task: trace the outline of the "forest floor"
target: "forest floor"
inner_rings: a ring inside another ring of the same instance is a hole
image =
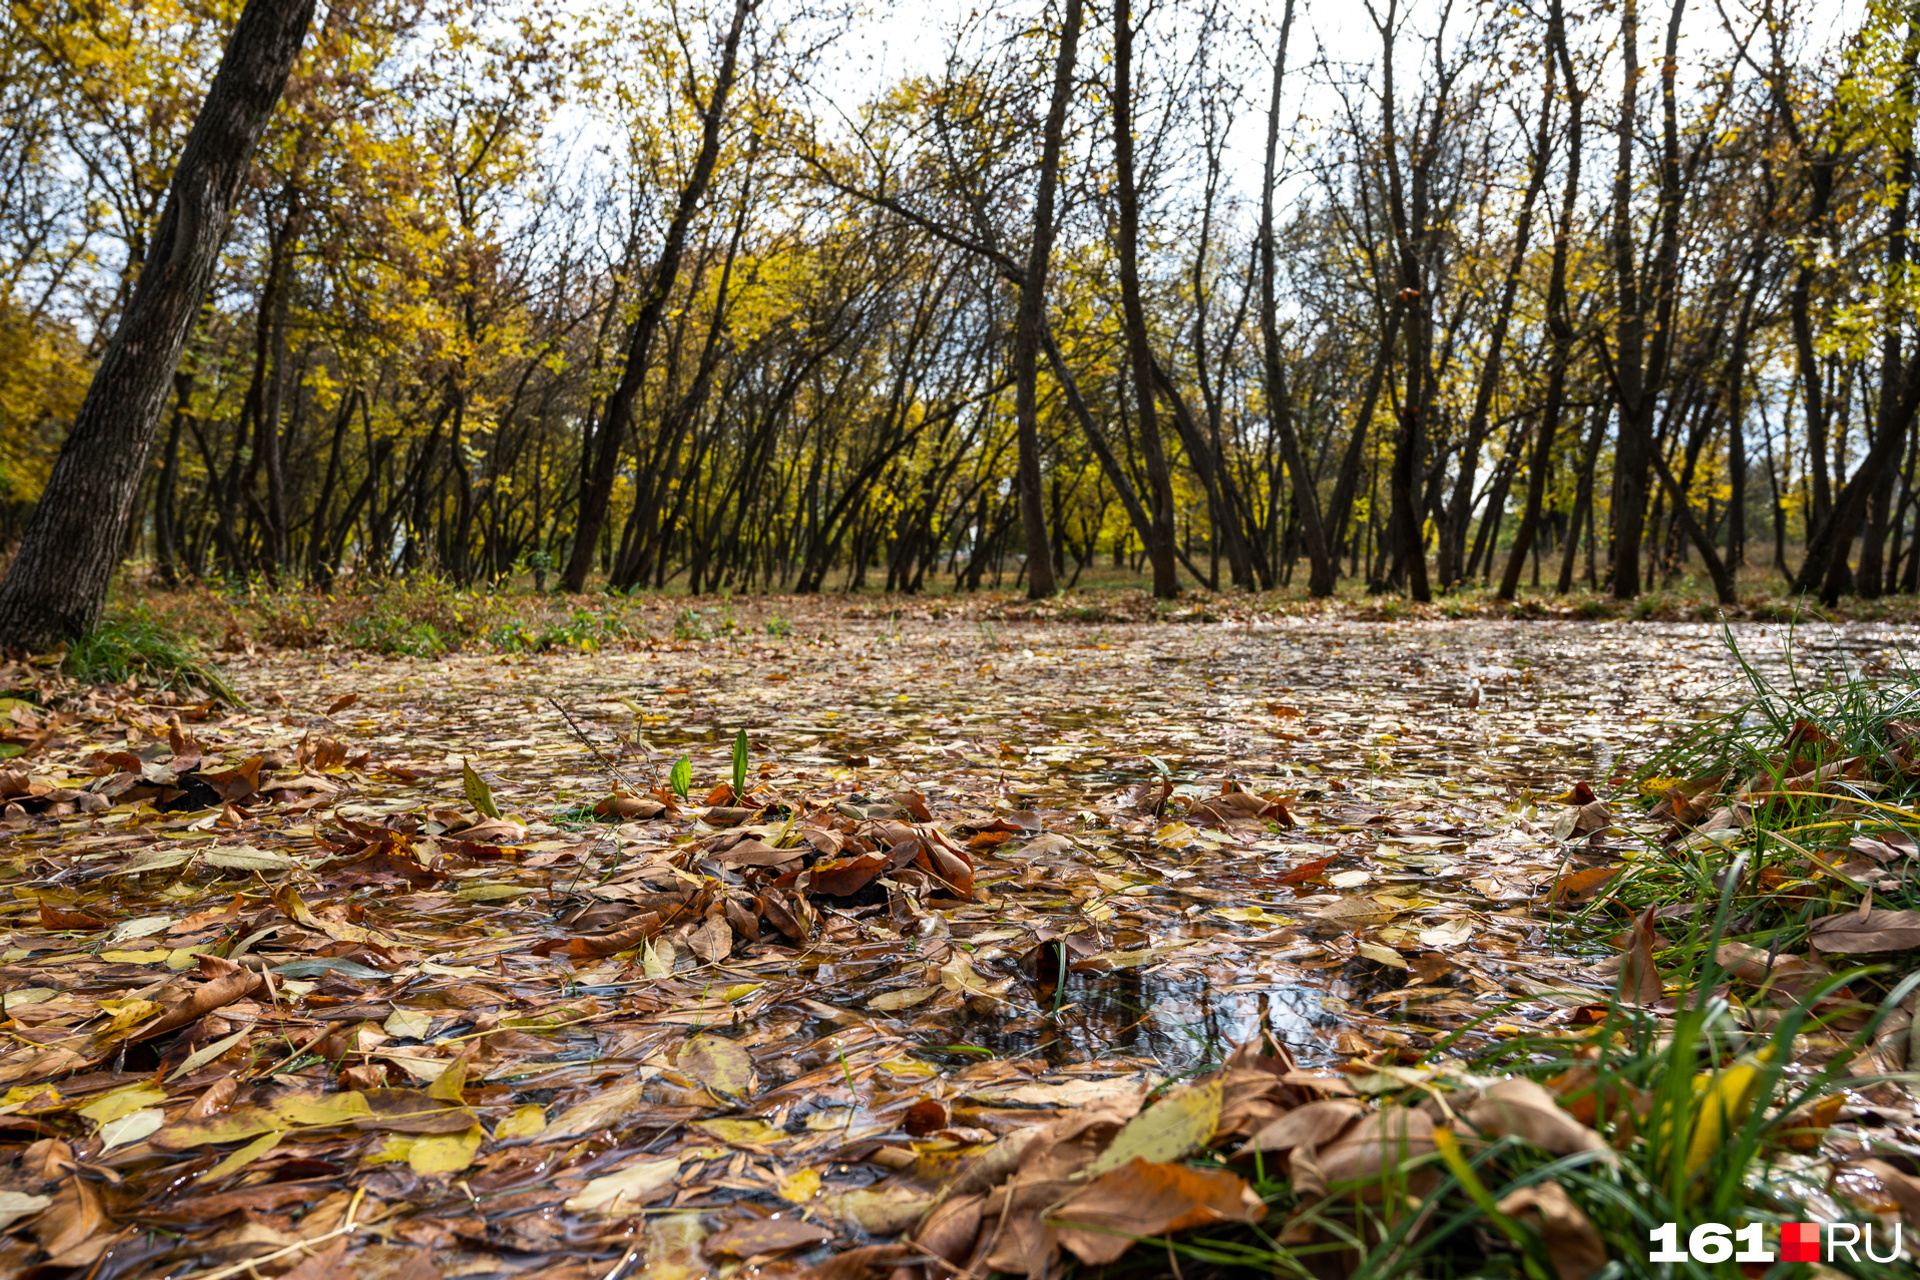
[[[593,611],[487,621],[496,644],[422,656],[350,647],[311,617],[228,627],[218,670],[241,704],[141,684],[80,685],[47,663],[0,668],[1,877],[0,1272],[66,1277],[393,1276],[693,1277],[749,1264],[769,1274],[932,1276],[930,1257],[1023,1275],[1113,1262],[1135,1238],[1239,1224],[1257,1250],[1300,1250],[1306,1274],[1359,1274],[1434,1225],[1395,1214],[1342,1240],[1325,1188],[1412,1175],[1398,1193],[1473,1195],[1446,1116],[1568,1158],[1618,1145],[1606,1111],[1486,1071],[1503,1044],[1576,1040],[1629,1006],[1671,1037],[1688,1004],[1669,949],[1698,913],[1674,901],[1636,927],[1619,886],[1659,851],[1689,793],[1644,772],[1662,746],[1748,694],[1740,663],[1815,687],[1906,669],[1911,627],[1779,625],[1328,617],[1197,604],[950,605],[829,599],[627,603],[618,635]],[[1920,1122],[1904,1086],[1865,1081],[1820,1112],[1821,1127],[1869,1117],[1876,1136],[1801,1142],[1802,1207],[1920,1214]],[[1623,1248],[1548,1182],[1500,1200],[1517,1259],[1545,1241],[1561,1277]],[[1920,912],[1874,911],[1874,951],[1920,947]],[[1903,810],[1877,846],[1896,860],[1913,848]],[[1851,869],[1864,923],[1878,873]],[[1190,1253],[1189,1275],[1225,1261]]]

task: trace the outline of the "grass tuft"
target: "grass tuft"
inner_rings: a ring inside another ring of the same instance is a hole
[[[134,679],[151,688],[181,691],[195,687],[216,694],[229,703],[238,705],[242,700],[189,643],[141,609],[125,617],[102,622],[67,648],[62,669],[73,678],[86,684],[123,684]]]

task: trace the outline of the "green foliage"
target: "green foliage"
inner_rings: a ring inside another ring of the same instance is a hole
[[[669,770],[669,787],[678,798],[685,800],[688,796],[692,779],[691,759],[686,756],[681,756],[674,761]]]
[[[1650,1230],[1675,1222],[1681,1241],[1700,1223],[1764,1223],[1767,1240],[1777,1240],[1777,1224],[1832,1216],[1824,1180],[1803,1174],[1808,1104],[1860,1084],[1846,1069],[1915,986],[1920,975],[1889,992],[1864,1024],[1833,997],[1870,971],[1835,974],[1786,1009],[1765,1035],[1746,1030],[1744,1013],[1712,993],[1726,975],[1711,968],[1681,994],[1682,1009],[1669,1017],[1613,1002],[1600,1024],[1581,1030],[1494,1038],[1464,1064],[1479,1079],[1519,1076],[1542,1084],[1607,1140],[1608,1149],[1556,1156],[1513,1135],[1475,1143],[1471,1124],[1455,1119],[1438,1153],[1392,1162],[1370,1180],[1332,1187],[1328,1198],[1304,1206],[1278,1166],[1257,1162],[1244,1172],[1270,1208],[1261,1227],[1196,1232],[1167,1246],[1185,1262],[1214,1265],[1220,1273],[1313,1278],[1330,1263],[1355,1280],[1388,1280],[1405,1275],[1551,1280],[1553,1251],[1531,1223],[1498,1211],[1498,1201],[1526,1188],[1555,1182],[1592,1223],[1608,1257],[1629,1267],[1597,1274],[1636,1275],[1630,1260],[1646,1257]],[[1792,1061],[1795,1037],[1837,1037],[1847,1048],[1816,1066]],[[1693,923],[1691,942],[1709,951],[1725,927],[1732,899],[1723,896],[1712,920]],[[1710,1264],[1687,1262],[1662,1273],[1680,1280],[1709,1280],[1727,1274]],[[1144,1250],[1105,1275],[1144,1275],[1152,1251]],[[1313,1227],[1312,1241],[1280,1244],[1279,1223]],[[1863,1278],[1886,1274],[1872,1263],[1840,1260],[1839,1273]],[[1408,1194],[1423,1181],[1433,1185],[1424,1195]],[[1464,1030],[1435,1047],[1444,1054]]]
[[[746,794],[749,757],[749,742],[745,730],[740,730],[737,734],[732,750],[732,789],[736,804],[743,802]]]
[[[149,687],[183,690],[196,686],[215,693],[231,704],[241,700],[190,644],[143,609],[121,619],[102,622],[68,648],[62,665],[66,673],[87,684],[119,684],[136,678]]]
[[[1804,945],[1810,921],[1857,904],[1860,894],[1835,876],[1807,873],[1814,858],[1835,868],[1853,859],[1848,842],[1877,834],[1920,835],[1920,781],[1908,773],[1887,728],[1890,721],[1920,714],[1920,674],[1903,664],[1871,675],[1840,666],[1808,671],[1789,638],[1785,684],[1778,683],[1751,664],[1728,631],[1723,640],[1741,668],[1752,695],[1721,715],[1700,724],[1651,758],[1637,779],[1650,804],[1675,784],[1712,787],[1728,797],[1741,790],[1768,797],[1747,807],[1750,824],[1682,840],[1647,859],[1612,886],[1611,901],[1633,911],[1711,898],[1720,893],[1734,849],[1745,851],[1744,873],[1733,886],[1743,927],[1737,939],[1778,954]],[[1854,794],[1850,812],[1836,812],[1837,795],[1789,780],[1825,762],[1857,762],[1832,784]],[[1920,889],[1906,876],[1899,891],[1876,896],[1879,907],[1920,906]]]

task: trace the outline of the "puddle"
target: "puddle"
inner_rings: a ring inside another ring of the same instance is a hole
[[[927,1060],[949,1066],[980,1056],[1035,1057],[1057,1066],[1123,1055],[1186,1071],[1265,1027],[1310,1061],[1336,1053],[1339,1030],[1367,1020],[1416,1046],[1431,1042],[1433,1010],[1484,1007],[1507,997],[1499,956],[1528,955],[1538,976],[1577,983],[1585,942],[1532,917],[1530,903],[1563,856],[1542,833],[1554,810],[1538,803],[1583,779],[1604,790],[1688,724],[1747,695],[1718,625],[1565,622],[1321,623],[973,627],[962,623],[852,620],[810,639],[747,636],[585,656],[363,660],[346,670],[297,655],[261,657],[243,677],[250,688],[287,680],[320,686],[310,697],[361,694],[349,727],[385,767],[437,769],[467,757],[483,764],[502,804],[558,813],[606,795],[615,772],[636,788],[658,783],[674,756],[689,754],[699,789],[726,775],[734,734],[747,730],[756,780],[782,794],[870,802],[903,787],[922,791],[939,816],[1025,809],[1068,844],[1034,855],[1014,842],[981,859],[980,880],[1033,924],[1093,923],[1119,949],[1197,942],[1137,968],[1069,976],[1064,994],[1034,986],[1009,946],[970,948],[979,973],[1008,984],[1005,1004],[894,1019]],[[1188,800],[1217,793],[1223,780],[1284,797],[1301,825],[1215,831],[1114,801],[1125,788],[1158,790],[1164,776]],[[1912,653],[1910,629],[1861,623],[1793,632],[1793,664],[1801,680],[1900,663]],[[853,1012],[911,956],[876,962],[827,953],[796,962],[802,997]],[[1789,679],[1786,626],[1736,623],[1732,632],[1745,658],[1772,678]],[[1315,918],[1366,893],[1401,905],[1385,924]],[[1420,940],[1449,919],[1470,919],[1475,955]],[[1433,972],[1382,965],[1350,950],[1369,939]],[[1333,883],[1282,884],[1300,863],[1330,857]],[[536,924],[536,903],[490,908],[495,928]],[[597,982],[580,990],[616,1002],[637,984]],[[548,701],[563,703],[598,750],[585,746]],[[1271,948],[1248,941],[1291,929],[1299,942]],[[568,828],[610,844],[607,827]]]

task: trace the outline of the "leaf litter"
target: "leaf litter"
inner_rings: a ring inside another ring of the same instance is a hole
[[[1607,892],[1631,845],[1600,792],[1726,690],[1730,666],[1709,629],[1490,623],[1021,626],[837,615],[820,603],[816,635],[657,640],[602,654],[385,660],[329,651],[238,656],[225,673],[252,706],[65,684],[45,666],[1,668],[0,795],[8,830],[0,1105],[0,1268],[91,1275],[694,1276],[739,1264],[825,1276],[936,1275],[941,1264],[1038,1276],[1113,1261],[1138,1237],[1265,1216],[1247,1178],[1201,1153],[1281,1160],[1302,1200],[1447,1147],[1450,1117],[1560,1153],[1606,1149],[1587,1118],[1535,1083],[1450,1075],[1449,1053],[1575,1021],[1617,991],[1650,1006],[1665,998],[1646,920],[1613,950],[1564,915]],[[1581,1258],[1599,1243],[1551,1181],[1501,1203]],[[1913,912],[1866,911],[1821,922],[1816,951],[1910,944]],[[1887,630],[1857,625],[1814,641],[1815,658],[1870,657],[1893,643]],[[1810,956],[1744,958],[1785,990]],[[1703,819],[1680,788],[1655,823]]]

